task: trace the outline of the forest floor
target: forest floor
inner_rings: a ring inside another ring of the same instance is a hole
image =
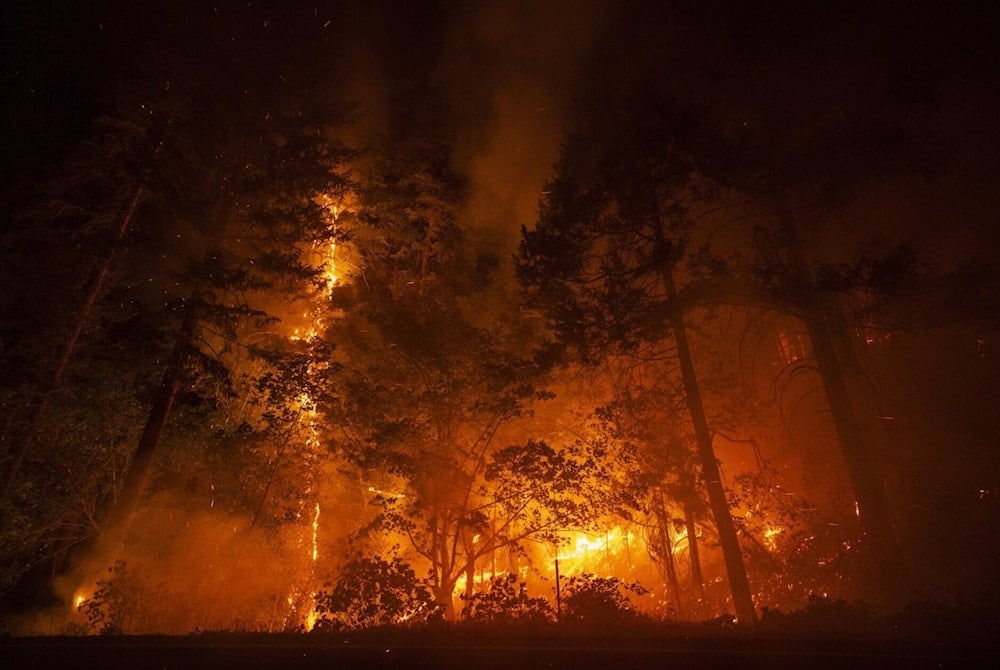
[[[828,668],[1000,668],[1000,645],[995,630],[928,630],[926,635],[915,636],[887,630],[811,632],[793,626],[783,629],[726,630],[660,625],[622,623],[618,625],[522,627],[443,625],[420,629],[370,631],[363,633],[258,634],[254,633],[199,633],[182,636],[52,636],[0,638],[0,668],[18,668],[187,669],[270,668],[289,670],[320,668],[467,668],[476,670],[550,668],[614,668],[618,670],[650,668],[752,668],[821,670]]]

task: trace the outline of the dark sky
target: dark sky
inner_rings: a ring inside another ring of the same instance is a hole
[[[429,103],[456,137],[456,163],[473,178],[472,208],[509,211],[512,231],[530,221],[564,133],[573,126],[582,100],[614,93],[632,82],[650,79],[722,117],[750,114],[787,115],[789,123],[840,108],[869,106],[873,114],[894,114],[946,147],[950,162],[933,184],[886,183],[881,203],[876,196],[864,225],[884,225],[888,209],[898,224],[885,227],[890,238],[913,224],[913,216],[947,218],[951,225],[938,227],[945,245],[964,246],[953,237],[990,241],[998,208],[995,157],[999,148],[998,11],[982,2],[948,3],[929,9],[925,3],[661,2],[590,0],[555,2],[500,1],[460,2],[181,2],[163,3],[9,0],[3,4],[4,199],[18,200],[11,188],[23,187],[57,163],[68,147],[85,134],[91,117],[107,109],[117,86],[136,73],[136,64],[176,50],[202,54],[210,61],[214,48],[237,54],[250,68],[293,68],[298,76],[361,101],[368,132],[384,131],[406,106]]]

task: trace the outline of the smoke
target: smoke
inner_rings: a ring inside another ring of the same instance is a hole
[[[107,632],[185,634],[197,631],[267,631],[297,630],[306,620],[314,604],[313,595],[336,561],[333,551],[354,521],[335,514],[326,514],[319,527],[319,561],[313,561],[313,508],[306,509],[300,518],[277,524],[251,526],[249,516],[215,509],[193,510],[183,491],[171,490],[158,492],[137,515],[120,546],[111,547],[100,544],[77,560],[70,570],[53,581],[53,591],[61,604],[4,622],[3,629],[16,634],[69,634]],[[326,509],[345,509],[331,502]],[[330,492],[322,501],[343,493]]]
[[[469,176],[473,191],[467,209],[481,214],[472,224],[490,227],[504,235],[503,243],[510,246],[522,225],[532,225],[545,180],[551,175],[572,103],[572,93],[579,80],[593,44],[605,25],[610,10],[606,3],[590,1],[568,3],[484,2],[450,18],[441,59],[434,75],[449,94],[448,105],[457,134],[456,162]]]

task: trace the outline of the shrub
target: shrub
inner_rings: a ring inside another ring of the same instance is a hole
[[[434,600],[430,591],[424,583],[418,579],[409,564],[396,557],[389,560],[375,558],[357,558],[346,564],[339,577],[329,590],[323,589],[315,596],[318,616],[317,629],[342,629],[355,630],[405,624],[409,625],[437,620],[442,617],[442,609]]]
[[[563,588],[562,603],[562,619],[570,621],[618,621],[637,618],[638,614],[627,595],[628,591],[640,597],[648,592],[638,582],[628,583],[614,577],[600,577],[587,573],[581,575],[570,577]]]
[[[82,602],[78,608],[86,617],[91,632],[106,635],[130,632],[130,619],[138,608],[140,586],[131,573],[127,571],[125,561],[118,560],[108,570],[112,577],[97,582],[97,588],[92,597]]]
[[[540,597],[529,597],[524,582],[518,582],[517,575],[511,574],[506,576],[496,577],[492,580],[488,591],[475,593],[470,597],[462,596],[466,603],[463,609],[463,617],[468,620],[479,622],[522,623],[537,623],[553,621],[556,615],[548,601]]]

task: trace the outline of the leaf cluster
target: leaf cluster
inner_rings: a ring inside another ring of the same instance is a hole
[[[528,596],[526,582],[519,581],[517,575],[509,574],[493,578],[486,591],[477,591],[468,597],[464,595],[463,619],[474,622],[491,623],[539,623],[555,621],[555,613],[546,598]]]
[[[440,619],[441,609],[424,583],[417,579],[413,568],[397,556],[387,559],[376,557],[358,557],[350,561],[343,567],[337,580],[316,594],[316,610],[320,617],[317,623],[319,629],[358,630],[395,625],[418,625]]]

